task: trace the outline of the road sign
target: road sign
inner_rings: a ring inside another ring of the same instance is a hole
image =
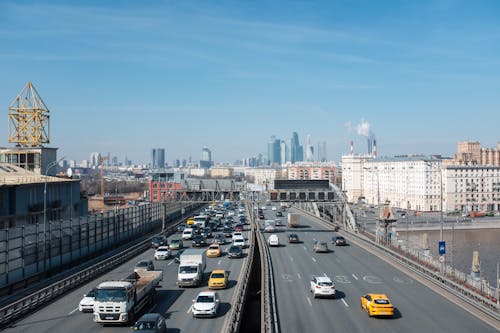
[[[445,241],[440,241],[438,246],[439,254],[439,255],[443,256],[442,255],[446,254],[446,246]]]
[[[439,259],[439,260],[442,264],[445,260],[445,257],[444,256],[440,256]]]

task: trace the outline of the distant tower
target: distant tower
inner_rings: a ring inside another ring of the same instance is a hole
[[[31,82],[28,82],[21,92],[11,104],[8,109],[14,112],[9,112],[9,135],[8,139],[10,143],[16,143],[17,146],[24,147],[42,147],[43,144],[50,143],[49,134],[49,111],[42,99]]]

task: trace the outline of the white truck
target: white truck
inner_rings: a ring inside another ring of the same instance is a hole
[[[202,283],[204,271],[206,266],[206,258],[205,249],[186,249],[180,256],[179,260],[180,262],[178,270],[178,274],[177,283],[179,287],[198,286]]]
[[[288,213],[288,227],[295,228],[300,226],[300,214],[296,213]]]
[[[163,271],[141,271],[132,273],[122,280],[115,280],[102,282],[97,287],[95,293],[95,300],[93,310],[93,321],[102,324],[115,324],[119,323],[128,324],[133,324],[136,315],[146,306],[154,303],[155,289],[163,278]]]

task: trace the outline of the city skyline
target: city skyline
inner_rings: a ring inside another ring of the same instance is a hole
[[[264,153],[270,135],[288,139],[293,130],[326,142],[328,160],[339,161],[342,154],[348,154],[351,139],[356,153],[366,153],[367,138],[359,133],[367,123],[376,135],[378,157],[405,154],[440,154],[451,157],[458,141],[480,141],[484,146],[494,147],[499,140],[495,122],[500,104],[496,88],[500,82],[500,51],[498,14],[500,3],[468,3],[457,1],[361,2],[343,4],[336,1],[251,3],[225,1],[217,4],[194,1],[159,3],[153,1],[113,3],[89,2],[26,1],[0,3],[0,41],[9,47],[0,51],[0,110],[4,110],[0,136],[0,146],[7,147],[7,108],[28,81],[33,82],[50,111],[51,143],[45,146],[59,148],[58,155],[73,160],[87,159],[93,151],[147,163],[152,146],[166,147],[169,162],[197,155],[203,146],[211,147],[215,162],[229,162]]]

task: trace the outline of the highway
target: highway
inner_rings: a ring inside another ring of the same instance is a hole
[[[207,266],[205,271],[204,286],[197,288],[179,288],[176,284],[178,263],[177,265],[172,258],[165,261],[154,261],[155,269],[163,270],[163,279],[161,287],[157,289],[156,304],[147,312],[160,312],[167,320],[168,332],[221,332],[231,307],[231,301],[242,266],[247,257],[236,259],[229,259],[225,253],[230,244],[225,244],[223,256],[218,258],[207,258]],[[138,261],[144,259],[153,260],[154,249],[149,250],[99,278],[67,294],[8,328],[4,332],[21,332],[26,333],[59,332],[63,333],[72,332],[104,332],[108,333],[119,332],[132,332],[131,327],[115,326],[102,326],[93,322],[91,313],[82,313],[78,312],[78,306],[83,294],[101,282],[106,280],[123,278],[131,272]],[[207,290],[208,278],[211,271],[216,268],[222,268],[229,272],[229,280],[228,289],[218,291],[221,299],[218,316],[214,318],[192,318],[191,309],[192,301],[200,291]],[[180,238],[180,234],[175,234],[168,238]],[[184,245],[190,247],[191,241],[184,241]],[[243,251],[248,253],[248,247]],[[250,229],[247,224],[246,230]]]
[[[330,239],[337,233],[329,231],[309,217],[301,215],[301,228],[295,228],[292,232],[297,233],[302,243],[298,244],[287,244],[288,227],[278,227],[281,247],[270,247],[275,283],[279,323],[282,332],[461,332],[498,332],[498,330],[485,323],[374,255],[353,244],[343,247],[334,247]],[[360,296],[368,292],[386,293],[396,308],[395,317],[391,319],[369,318],[366,312],[360,308]],[[310,280],[315,275],[327,275],[334,281],[337,289],[336,299],[314,299],[309,290]],[[330,253],[314,253],[312,249],[315,240],[329,241]],[[275,218],[275,213],[269,209],[263,211],[267,219]],[[266,240],[269,234],[265,234]]]

